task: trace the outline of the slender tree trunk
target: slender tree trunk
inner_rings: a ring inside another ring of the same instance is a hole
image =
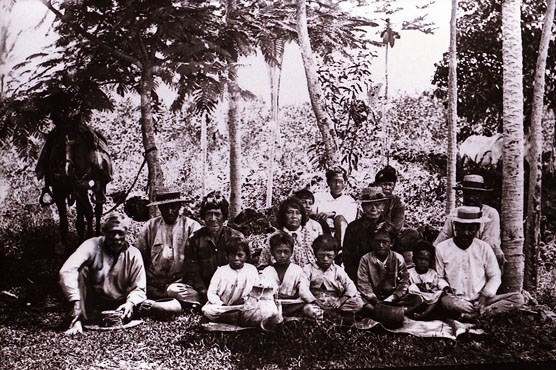
[[[278,64],[274,65],[268,64],[271,95],[271,115],[272,127],[271,142],[268,175],[267,179],[266,200],[266,208],[270,208],[272,205],[273,189],[273,179],[275,160],[275,154],[278,144],[278,140],[280,133],[279,110],[279,97],[281,74],[281,68],[283,60],[283,52],[279,55],[277,55],[278,60]]]
[[[297,0],[297,20],[296,25],[298,36],[298,41],[301,51],[307,82],[308,90],[312,107],[316,118],[317,124],[322,136],[325,148],[326,162],[328,167],[339,164],[339,158],[336,134],[329,116],[324,108],[324,96],[319,82],[312,50],[309,37],[307,23],[306,0]]]
[[[201,154],[202,172],[201,177],[202,175],[202,183],[201,192],[202,196],[206,196],[206,187],[207,165],[207,126],[208,114],[204,112],[201,117]]]
[[[388,90],[389,86],[388,69],[389,43],[387,41],[385,48],[385,86],[384,103],[382,106],[383,135],[383,143],[384,157],[386,161],[385,165],[389,165],[390,149],[390,130],[388,116],[389,106],[388,102],[389,102]]]
[[[156,146],[153,121],[152,112],[152,92],[154,85],[154,79],[153,68],[148,66],[143,68],[140,86],[141,108],[141,126],[143,141],[147,163],[148,171],[148,187],[149,199],[152,201],[157,188],[164,186],[164,175],[160,165],[158,150]]]
[[[521,291],[523,284],[523,272],[524,268],[523,251],[524,236],[523,229],[524,170],[523,99],[523,79],[521,25],[521,0],[503,0],[502,7],[503,71],[503,134],[504,140],[502,194],[502,212],[501,216],[502,234],[502,247],[507,260],[505,271],[502,281],[502,290],[506,292]]]
[[[229,66],[230,68],[229,76],[233,76],[228,83],[229,102],[228,119],[230,154],[230,210],[229,208],[230,219],[235,218],[241,212],[242,204],[241,188],[242,184],[241,177],[241,137],[238,119],[238,109],[240,97],[237,82],[237,65],[234,63]],[[237,0],[226,0],[226,23],[232,18],[237,6]]]
[[[238,116],[239,94],[236,80],[231,80],[228,85],[229,95],[228,124],[229,129],[230,153],[230,219],[232,219],[238,215],[241,211],[242,206],[241,191],[241,187],[242,183],[241,178],[241,137]],[[231,72],[235,75],[236,71]],[[234,69],[237,67],[231,67]]]
[[[530,291],[536,290],[537,284],[537,271],[539,255],[539,251],[538,246],[540,239],[541,200],[542,186],[542,157],[543,139],[542,132],[543,102],[545,87],[545,80],[546,64],[552,27],[554,20],[555,4],[556,0],[548,0],[543,26],[535,72],[532,112],[529,137],[528,156],[530,172],[529,173],[528,202],[526,231],[525,258],[525,273],[524,284],[526,289]]]
[[[458,0],[452,0],[452,6],[450,24],[449,70],[448,85],[448,115],[447,119],[448,127],[448,143],[447,187],[446,210],[447,215],[455,208],[455,200],[456,194],[454,188],[456,181],[457,140],[456,138],[457,124],[457,63],[456,52],[457,46],[456,41],[457,29],[456,25],[457,15]]]

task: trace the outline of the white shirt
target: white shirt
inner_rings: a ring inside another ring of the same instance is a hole
[[[446,280],[456,295],[460,296],[468,300],[475,300],[481,294],[487,297],[493,297],[501,283],[501,273],[494,253],[490,245],[483,241],[475,238],[470,246],[464,250],[458,247],[451,238],[436,245],[436,269],[440,279]]]
[[[358,209],[356,201],[351,196],[344,194],[336,198],[333,197],[329,190],[324,192],[319,192],[314,194],[316,209],[317,213],[326,212],[334,212],[338,215],[342,215],[346,220],[349,223],[353,222],[356,218]],[[334,224],[332,219],[328,217],[327,222],[332,229]]]
[[[245,263],[241,269],[234,270],[228,265],[220,266],[215,272],[210,282],[207,293],[208,303],[218,305],[229,305],[241,298],[247,298],[253,287],[259,280],[259,274],[257,268],[251,264]]]

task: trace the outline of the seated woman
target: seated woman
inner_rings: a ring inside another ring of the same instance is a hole
[[[281,303],[284,316],[290,316],[302,313],[304,306],[308,303],[314,303],[316,299],[311,292],[309,288],[309,282],[301,267],[295,264],[290,261],[294,246],[294,240],[290,235],[282,231],[278,231],[269,238],[271,254],[276,262],[262,271],[262,277],[268,281],[274,288],[274,297]]]
[[[325,220],[319,221],[316,220],[317,216],[314,212],[313,207],[314,209],[315,199],[313,193],[309,189],[305,188],[295,192],[292,197],[298,198],[302,203],[305,208],[308,218],[306,226],[308,228],[313,228],[316,230],[320,230],[318,234],[327,234],[332,235],[330,228]]]
[[[280,230],[284,231],[292,237],[294,241],[293,253],[291,258],[292,262],[302,267],[308,264],[316,264],[315,256],[311,246],[312,242],[320,235],[318,230],[310,229],[305,227],[308,218],[304,207],[300,200],[293,197],[289,197],[280,204],[277,214],[277,224]],[[261,254],[259,261],[259,266],[267,266],[273,263],[270,247],[267,243]],[[319,231],[322,235],[322,230]]]
[[[423,301],[419,295],[408,293],[408,288],[410,284],[409,275],[403,256],[391,250],[394,240],[394,231],[385,223],[377,227],[371,242],[372,251],[363,256],[359,264],[357,285],[365,303],[363,312],[369,314],[371,318],[381,321],[376,315],[379,302],[381,307],[385,304],[389,306],[403,307],[405,315],[414,311]]]
[[[208,302],[201,308],[203,313],[210,321],[238,324],[240,323],[242,306],[253,287],[259,280],[259,273],[255,266],[245,263],[250,256],[250,251],[248,243],[243,239],[239,237],[232,237],[226,245],[225,248],[228,264],[223,266],[218,267],[211,279],[207,293],[207,298]]]

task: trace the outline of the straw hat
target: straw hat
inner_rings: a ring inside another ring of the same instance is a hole
[[[460,223],[485,223],[491,220],[487,216],[483,216],[480,207],[465,206],[461,206],[456,209],[452,215],[452,221]]]
[[[382,187],[378,186],[372,186],[367,188],[363,188],[359,197],[358,200],[361,203],[379,202],[391,199],[392,197],[384,194]]]
[[[178,191],[172,191],[165,189],[161,189],[156,193],[154,202],[148,204],[147,206],[156,206],[164,204],[177,203],[188,203],[193,201],[189,199],[181,198],[181,193]]]
[[[458,190],[468,190],[488,192],[494,189],[487,188],[485,185],[483,176],[477,175],[465,175],[462,181],[452,188]]]

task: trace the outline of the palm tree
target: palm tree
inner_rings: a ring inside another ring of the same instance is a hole
[[[541,198],[542,180],[542,154],[543,140],[542,131],[543,101],[545,86],[546,63],[551,35],[551,31],[554,20],[555,6],[556,0],[548,0],[544,19],[535,72],[532,110],[529,136],[528,155],[528,161],[530,165],[527,218],[525,244],[525,273],[524,284],[526,289],[530,291],[536,289],[537,285],[537,264],[539,257],[539,252],[538,247],[540,239]]]
[[[448,115],[447,119],[448,127],[448,150],[447,187],[446,214],[449,214],[455,206],[455,190],[452,188],[455,186],[456,178],[457,142],[456,138],[457,124],[457,72],[456,46],[457,48],[456,38],[457,30],[456,25],[458,0],[452,0],[452,4],[450,24],[449,70],[448,85]]]
[[[504,144],[503,161],[502,200],[501,219],[502,231],[501,235],[503,251],[507,261],[502,283],[502,290],[508,292],[521,291],[523,284],[523,271],[524,267],[523,252],[524,235],[523,230],[524,171],[523,164],[524,155],[523,114],[523,82],[521,25],[521,0],[503,0],[502,5],[503,87],[503,132]]]

